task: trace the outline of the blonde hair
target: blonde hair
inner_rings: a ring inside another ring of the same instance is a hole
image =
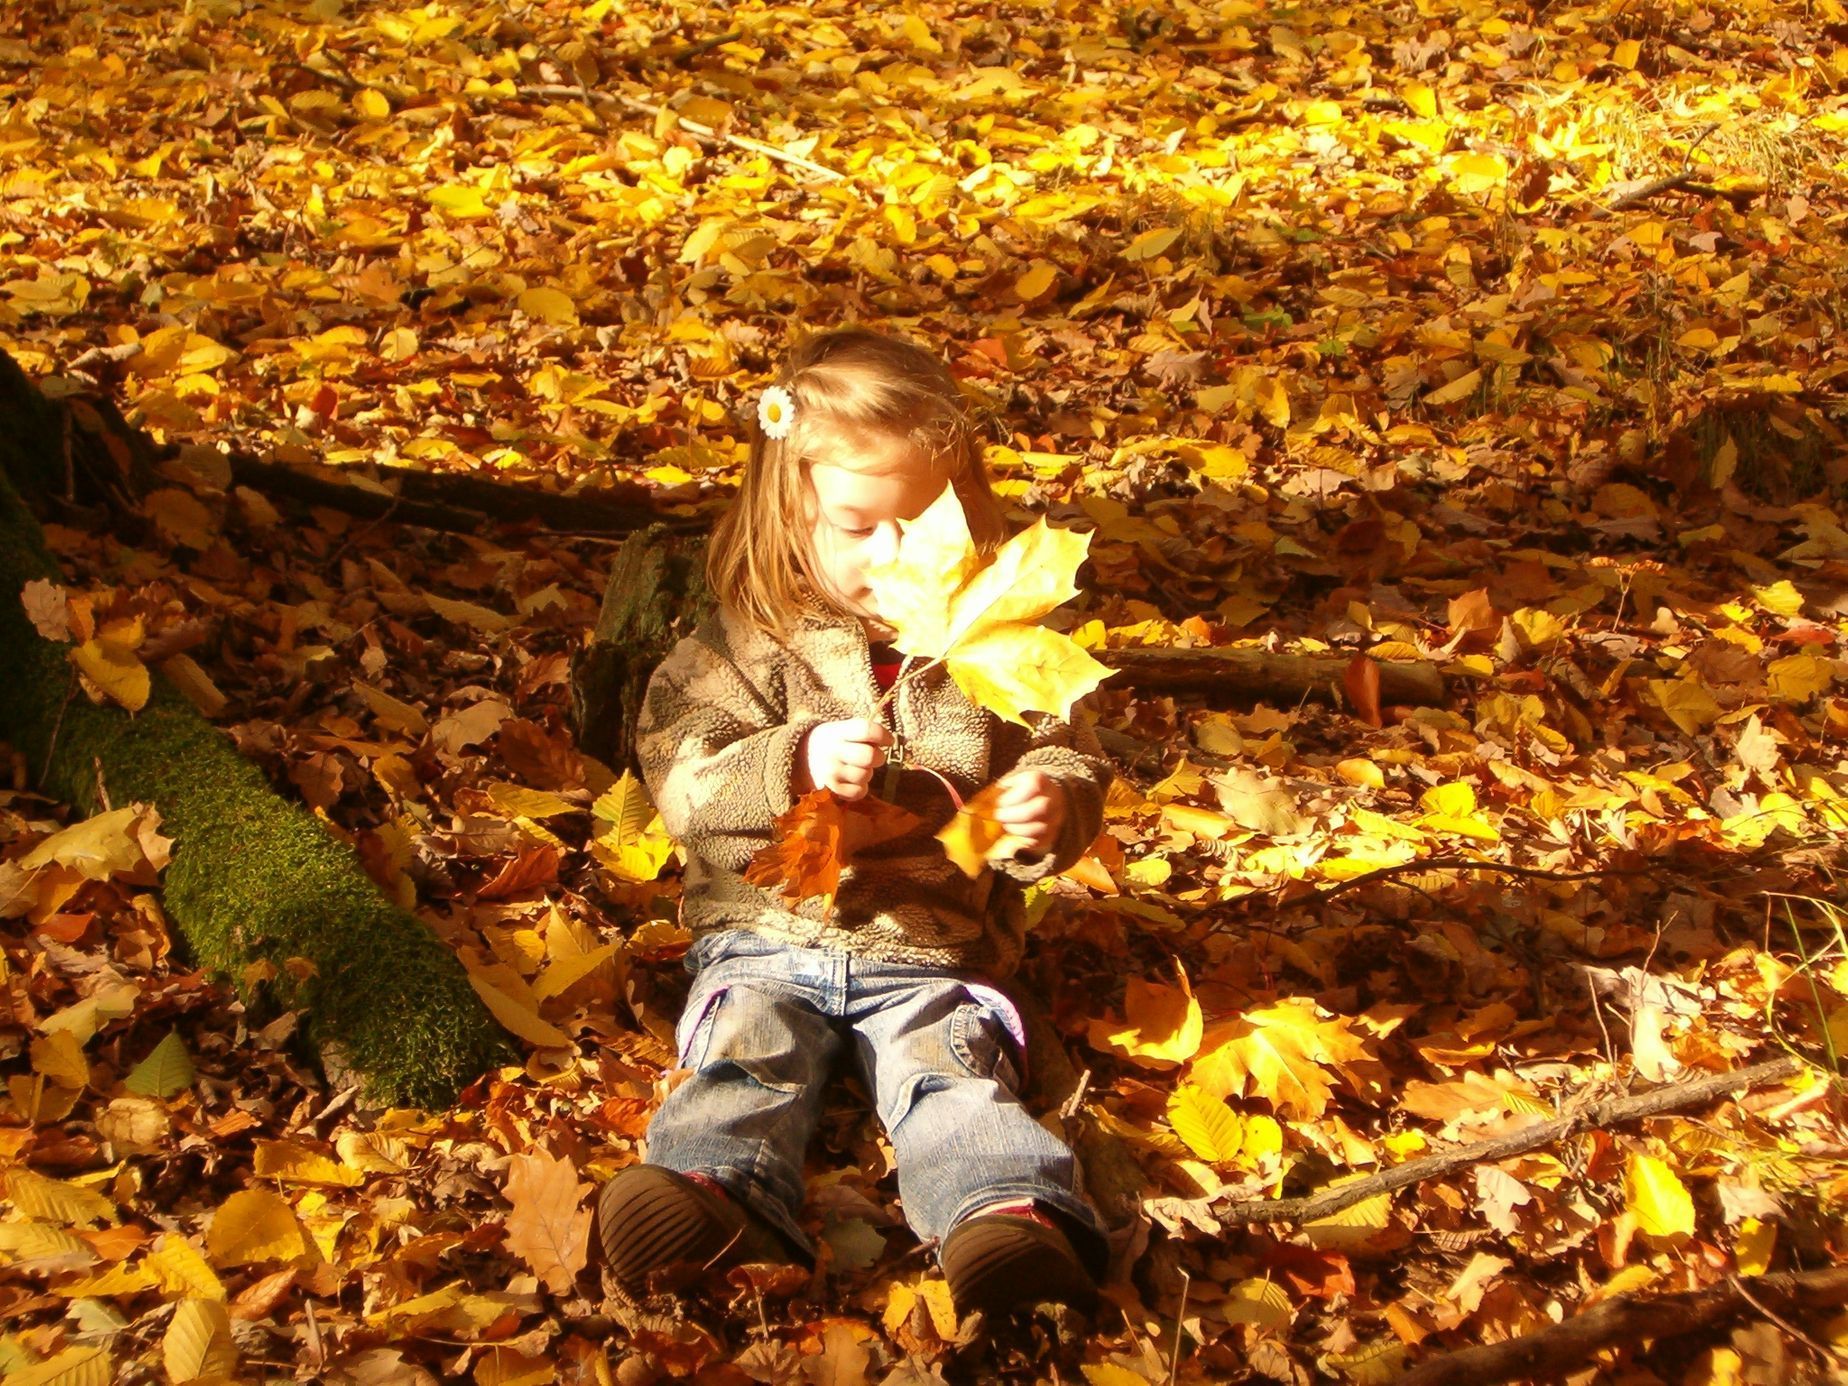
[[[979,551],[989,553],[1006,537],[1003,516],[983,463],[981,436],[953,376],[936,356],[912,343],[856,326],[812,336],[796,348],[775,380],[795,403],[789,433],[774,440],[757,428],[738,497],[716,525],[707,552],[707,574],[713,593],[756,626],[774,635],[784,635],[795,611],[827,591],[814,572],[812,544],[813,500],[808,471],[823,451],[832,462],[843,444],[871,433],[904,441],[955,487]]]

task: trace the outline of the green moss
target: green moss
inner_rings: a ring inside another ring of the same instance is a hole
[[[32,578],[60,578],[37,524],[0,468],[0,731],[24,754],[44,789],[87,813],[97,808],[99,782],[112,803],[151,802],[176,846],[163,883],[166,908],[198,963],[242,986],[247,966],[267,960],[278,972],[267,993],[280,1006],[306,1010],[310,1039],[338,1046],[375,1101],[446,1106],[462,1085],[512,1054],[509,1042],[475,995],[458,960],[421,921],[387,901],[366,875],[354,851],[329,836],[309,813],[279,797],[225,737],[158,677],[149,706],[132,718],[114,707],[96,707],[74,687],[65,646],[41,638],[26,617],[17,593]],[[284,964],[298,957],[312,964],[312,975],[298,979]]]

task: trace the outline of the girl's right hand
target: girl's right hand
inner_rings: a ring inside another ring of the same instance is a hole
[[[853,718],[819,724],[807,733],[797,755],[798,794],[819,787],[830,789],[843,800],[854,801],[868,794],[875,771],[887,761],[886,748],[894,742],[893,732],[879,721],[865,718]]]

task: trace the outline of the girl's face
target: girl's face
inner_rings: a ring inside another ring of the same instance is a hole
[[[815,571],[830,598],[874,628],[879,628],[878,614],[866,576],[868,570],[892,559],[899,539],[898,521],[916,519],[941,492],[945,481],[911,443],[903,438],[865,436],[852,440],[852,447],[835,447],[811,462],[809,474],[814,510],[811,541]]]

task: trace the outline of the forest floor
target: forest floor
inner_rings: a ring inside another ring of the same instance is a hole
[[[1383,1381],[1448,1351],[1534,1333],[1616,1296],[1667,1294],[1845,1261],[1848,943],[1837,876],[1848,831],[1846,255],[1848,14],[1839,2],[1123,6],[923,3],[900,7],[20,0],[0,38],[0,345],[52,391],[100,390],[178,454],[164,483],[112,526],[47,525],[73,589],[171,676],[452,945],[530,1051],[443,1111],[373,1110],[294,1042],[299,1016],[246,1015],[233,990],[192,970],[160,907],[158,805],[68,827],[17,754],[0,797],[0,933],[4,946],[0,1371],[8,1383],[229,1379],[480,1382]],[[1360,671],[1329,699],[1236,705],[1107,683],[1095,702],[1121,771],[1098,847],[1048,890],[1025,969],[1087,1081],[1080,1114],[1124,1143],[1144,1176],[1100,1315],[995,1334],[957,1319],[930,1258],[903,1227],[884,1137],[845,1083],[813,1146],[808,1221],[824,1253],[813,1277],[737,1277],[717,1302],[640,1318],[607,1299],[587,1255],[590,1190],[632,1160],[663,1085],[684,978],[672,848],[566,728],[568,661],[593,620],[613,541],[490,525],[465,536],[287,506],[228,483],[224,447],[284,462],[477,472],[552,491],[636,482],[678,514],[708,516],[735,482],[759,388],[798,330],[849,321],[903,330],[938,347],[998,421],[990,462],[1008,506],[1094,535],[1069,631],[1092,646],[1245,647],[1436,662],[1449,688],[1442,706],[1379,706]],[[1249,1222],[1244,1201],[1305,1193],[1583,1107],[1790,1053],[1807,1062],[1788,1082],[1439,1175],[1307,1224]],[[1586,1354],[1583,1379],[1713,1384],[1838,1379],[1848,1361],[1848,1315],[1748,1312],[1715,1328]]]

